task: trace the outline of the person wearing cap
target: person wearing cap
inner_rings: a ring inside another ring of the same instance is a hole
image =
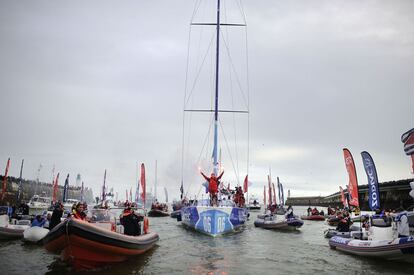
[[[49,226],[49,230],[51,230],[57,225],[61,222],[61,219],[63,215],[63,204],[62,204],[59,202],[58,201],[55,205],[54,209],[52,213],[52,216],[50,220]]]
[[[140,226],[141,217],[135,214],[133,210],[132,211],[131,206],[128,202],[126,203],[125,204],[125,208],[123,212],[120,217],[120,221],[124,228],[124,234],[127,235],[132,236],[136,236],[141,235],[141,224]]]

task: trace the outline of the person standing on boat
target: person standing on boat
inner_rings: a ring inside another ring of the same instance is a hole
[[[61,222],[61,219],[63,215],[63,204],[62,204],[59,202],[57,202],[54,208],[51,219],[49,225],[49,230],[51,230],[57,225]]]
[[[287,219],[289,219],[294,218],[293,209],[291,205],[289,205],[287,209],[286,215],[285,213]]]
[[[410,234],[408,219],[407,214],[406,212],[403,212],[400,214],[395,218],[398,235],[398,238],[404,237],[408,237]]]
[[[217,195],[219,183],[219,181],[223,175],[224,174],[224,170],[217,178],[214,172],[212,172],[210,177],[207,177],[204,173],[200,171],[201,175],[204,177],[207,182],[209,182],[208,189],[210,196],[210,200],[212,205],[217,204]]]
[[[78,202],[75,207],[75,208],[72,212],[72,213],[71,217],[75,219],[84,220],[86,220],[86,215],[84,211],[84,204],[82,202]]]
[[[140,226],[141,217],[135,214],[133,210],[132,211],[131,206],[129,203],[125,203],[125,208],[122,214],[121,213],[120,221],[124,228],[124,234],[127,235],[132,236],[136,236],[141,235],[141,224]]]

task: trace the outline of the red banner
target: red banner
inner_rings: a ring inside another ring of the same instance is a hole
[[[58,173],[53,184],[53,193],[52,200],[54,204],[57,200],[58,185],[59,173]]]
[[[2,193],[1,199],[4,200],[5,194],[6,194],[7,180],[8,172],[10,164],[10,159],[9,157],[7,163],[4,176],[3,180]]]
[[[143,163],[141,165],[141,184],[142,190],[141,197],[143,205],[144,209],[145,207],[146,192],[146,188],[145,171],[145,167]]]
[[[345,148],[343,150],[346,167],[348,174],[349,177],[348,192],[350,196],[349,204],[354,206],[359,207],[358,190],[358,184],[356,171],[354,161],[352,156],[349,150]]]
[[[244,186],[243,190],[244,188],[244,193],[248,192],[248,176],[247,174],[244,180],[244,185],[243,188]]]

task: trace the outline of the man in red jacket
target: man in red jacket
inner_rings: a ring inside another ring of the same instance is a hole
[[[219,181],[223,175],[224,171],[217,177],[216,176],[214,172],[212,172],[210,177],[207,177],[204,173],[200,171],[201,175],[209,182],[208,190],[210,194],[210,199],[212,206],[217,206],[217,195],[219,183]]]

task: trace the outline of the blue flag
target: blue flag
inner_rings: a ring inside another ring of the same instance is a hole
[[[365,170],[367,174],[369,191],[369,206],[372,211],[377,210],[375,209],[380,209],[380,199],[379,192],[378,179],[376,170],[375,165],[371,156],[368,152],[364,151],[361,154]]]
[[[69,189],[68,191],[69,185],[69,174],[68,174],[66,179],[65,181],[63,193],[63,199],[62,197],[63,202],[67,202],[66,201],[68,197],[68,195]]]

